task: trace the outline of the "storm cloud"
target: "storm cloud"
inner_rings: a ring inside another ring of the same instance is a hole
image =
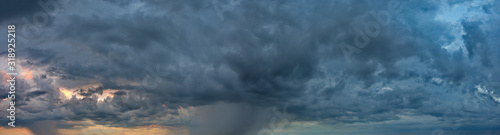
[[[293,117],[290,129],[282,132],[294,132],[298,134],[311,134],[315,132],[303,128],[313,123],[322,126],[357,126],[366,124],[370,127],[390,126],[390,131],[374,128],[348,133],[399,134],[430,134],[437,132],[460,134],[498,134],[500,126],[498,121],[500,98],[499,42],[500,30],[499,2],[474,0],[454,1],[378,1],[360,0],[316,1],[294,0],[259,1],[239,0],[221,2],[189,0],[153,1],[129,0],[92,0],[61,3],[59,12],[49,18],[49,22],[39,29],[39,33],[18,45],[19,61],[24,71],[33,74],[32,78],[22,78],[18,84],[21,90],[17,99],[19,124],[28,128],[36,134],[42,134],[43,122],[51,124],[52,128],[71,128],[85,126],[76,124],[59,124],[53,121],[81,121],[90,120],[99,125],[129,128],[152,125],[187,127],[191,134],[215,134],[219,135],[256,134],[268,124],[268,120],[274,116],[269,108],[286,106],[287,114]],[[13,23],[21,28],[26,23],[16,18],[29,17],[44,9],[29,2],[12,2],[16,5],[23,5],[16,14],[0,14],[2,26]],[[324,130],[324,134],[340,133],[332,130]],[[6,109],[8,102],[2,101],[1,107]],[[3,86],[0,95],[8,95]],[[0,113],[7,115],[3,108]],[[0,54],[7,54],[5,49]]]

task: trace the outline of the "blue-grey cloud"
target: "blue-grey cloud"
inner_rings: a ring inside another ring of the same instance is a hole
[[[42,120],[92,120],[102,125],[129,127],[157,124],[175,126],[191,124],[178,109],[190,107],[215,108],[221,103],[240,104],[261,109],[273,106],[287,105],[289,113],[295,115],[295,120],[302,122],[312,121],[327,125],[346,125],[360,123],[372,123],[403,120],[405,116],[427,116],[435,118],[432,125],[445,127],[451,123],[461,122],[461,129],[446,130],[447,133],[474,133],[493,134],[498,132],[489,130],[500,127],[496,117],[499,113],[500,95],[498,90],[500,81],[495,79],[499,72],[500,48],[497,44],[500,28],[496,24],[500,19],[498,11],[499,2],[493,1],[396,1],[400,10],[391,10],[392,2],[363,0],[349,1],[306,1],[302,0],[282,1],[249,1],[245,0],[232,4],[228,1],[220,1],[230,7],[223,12],[217,11],[211,1],[180,0],[166,1],[107,1],[74,1],[66,4],[49,25],[40,29],[44,33],[30,40],[30,44],[22,45],[19,49],[22,66],[31,69],[39,69],[43,72],[23,88],[39,87],[20,94],[24,100],[19,102],[22,109],[19,117],[25,117],[24,123]],[[223,106],[218,112],[232,107],[236,121],[228,120],[220,125],[231,125],[233,130],[217,128],[214,124],[212,134],[236,134],[255,133],[259,128],[243,128],[254,125],[251,120],[244,118],[249,111],[248,107]],[[457,19],[444,15],[455,6],[468,10]],[[59,88],[72,88],[75,98],[61,99]],[[381,15],[386,11],[390,14],[389,22],[385,25],[373,13]],[[343,42],[358,50],[346,58]],[[153,78],[154,87],[142,86],[146,77]],[[115,90],[112,97],[99,100],[106,90]],[[208,129],[199,129],[191,125],[194,134]],[[433,129],[429,127],[418,128],[431,134]],[[100,86],[89,88],[79,87],[96,83]],[[238,120],[246,121],[248,124],[234,124]],[[391,134],[404,133],[395,129]],[[366,42],[361,48],[358,42]],[[254,115],[250,118],[262,118]]]

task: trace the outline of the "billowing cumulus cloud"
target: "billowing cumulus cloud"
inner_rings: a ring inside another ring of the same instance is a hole
[[[32,23],[35,13],[47,10],[36,3],[21,1],[12,3],[21,6],[15,14],[0,14],[1,25],[16,24],[21,32],[18,47],[18,60],[24,72],[30,72],[31,77],[21,73],[18,86],[20,90],[16,99],[20,126],[27,127],[36,134],[42,134],[41,128],[82,128],[90,125],[71,123],[67,121],[91,121],[98,125],[129,128],[154,125],[188,128],[190,134],[210,134],[225,135],[262,133],[266,128],[277,129],[273,122],[278,116],[269,108],[286,106],[286,116],[293,116],[287,124],[293,127],[275,133],[313,134],[320,132],[325,134],[343,133],[320,127],[343,127],[356,130],[344,133],[359,134],[369,133],[378,134],[498,134],[498,121],[500,98],[499,41],[499,2],[475,0],[455,1],[371,1],[367,0],[345,1],[316,1],[294,0],[262,1],[237,0],[231,1],[216,0],[212,1],[183,0],[161,1],[141,1],[94,0],[59,2],[58,12],[48,16],[47,21],[43,26],[34,26],[38,30],[32,33],[24,28],[33,28],[20,18],[26,17]],[[1,102],[2,108],[7,108],[8,104],[7,100]],[[391,128],[385,132],[377,128],[386,126]],[[7,90],[3,87],[0,95],[7,95]],[[8,115],[6,110],[1,109],[0,114]],[[57,130],[51,130],[51,134],[57,134]],[[316,128],[322,131],[310,131]]]

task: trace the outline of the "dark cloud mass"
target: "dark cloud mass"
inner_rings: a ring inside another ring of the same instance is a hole
[[[18,88],[22,89],[17,98],[19,125],[26,127],[36,134],[59,134],[56,128],[81,128],[89,125],[70,124],[65,122],[90,120],[99,125],[130,128],[143,126],[156,125],[188,128],[189,134],[238,135],[258,134],[266,129],[270,119],[277,119],[269,108],[286,106],[288,115],[293,117],[287,128],[274,134],[398,134],[480,134],[491,135],[500,133],[499,117],[500,113],[499,45],[500,27],[499,2],[486,0],[400,1],[341,0],[335,1],[278,0],[273,1],[229,0],[202,1],[194,0],[145,1],[139,0],[92,0],[88,1],[71,1],[60,5],[60,10],[36,33],[18,45],[18,60],[24,71],[32,73],[32,78],[19,78]],[[15,18],[32,17],[37,11],[45,11],[36,2],[16,1],[2,6],[0,16],[2,25],[14,23],[22,30],[25,23]],[[7,87],[1,87],[0,95],[7,95]],[[7,108],[7,102],[2,101],[1,108]],[[7,115],[6,109],[1,109],[0,114]],[[6,50],[1,50],[2,55],[7,54]],[[341,131],[336,131],[340,127],[346,127]],[[1,121],[8,121],[4,116]]]

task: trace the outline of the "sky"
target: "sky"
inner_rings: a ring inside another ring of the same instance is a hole
[[[16,25],[16,61],[19,74],[16,83],[16,128],[8,126],[8,81],[3,81],[0,88],[0,121],[4,122],[0,127],[0,134],[33,135],[294,135],[444,135],[496,135],[500,134],[500,26],[500,2],[493,0],[393,0],[384,1],[362,0],[125,0],[88,0],[84,1],[52,0],[17,0],[3,2],[0,7],[0,33],[7,37],[7,25]],[[7,46],[0,49],[0,76],[5,80],[11,77],[7,73]],[[7,38],[1,38],[0,43],[7,45]]]

